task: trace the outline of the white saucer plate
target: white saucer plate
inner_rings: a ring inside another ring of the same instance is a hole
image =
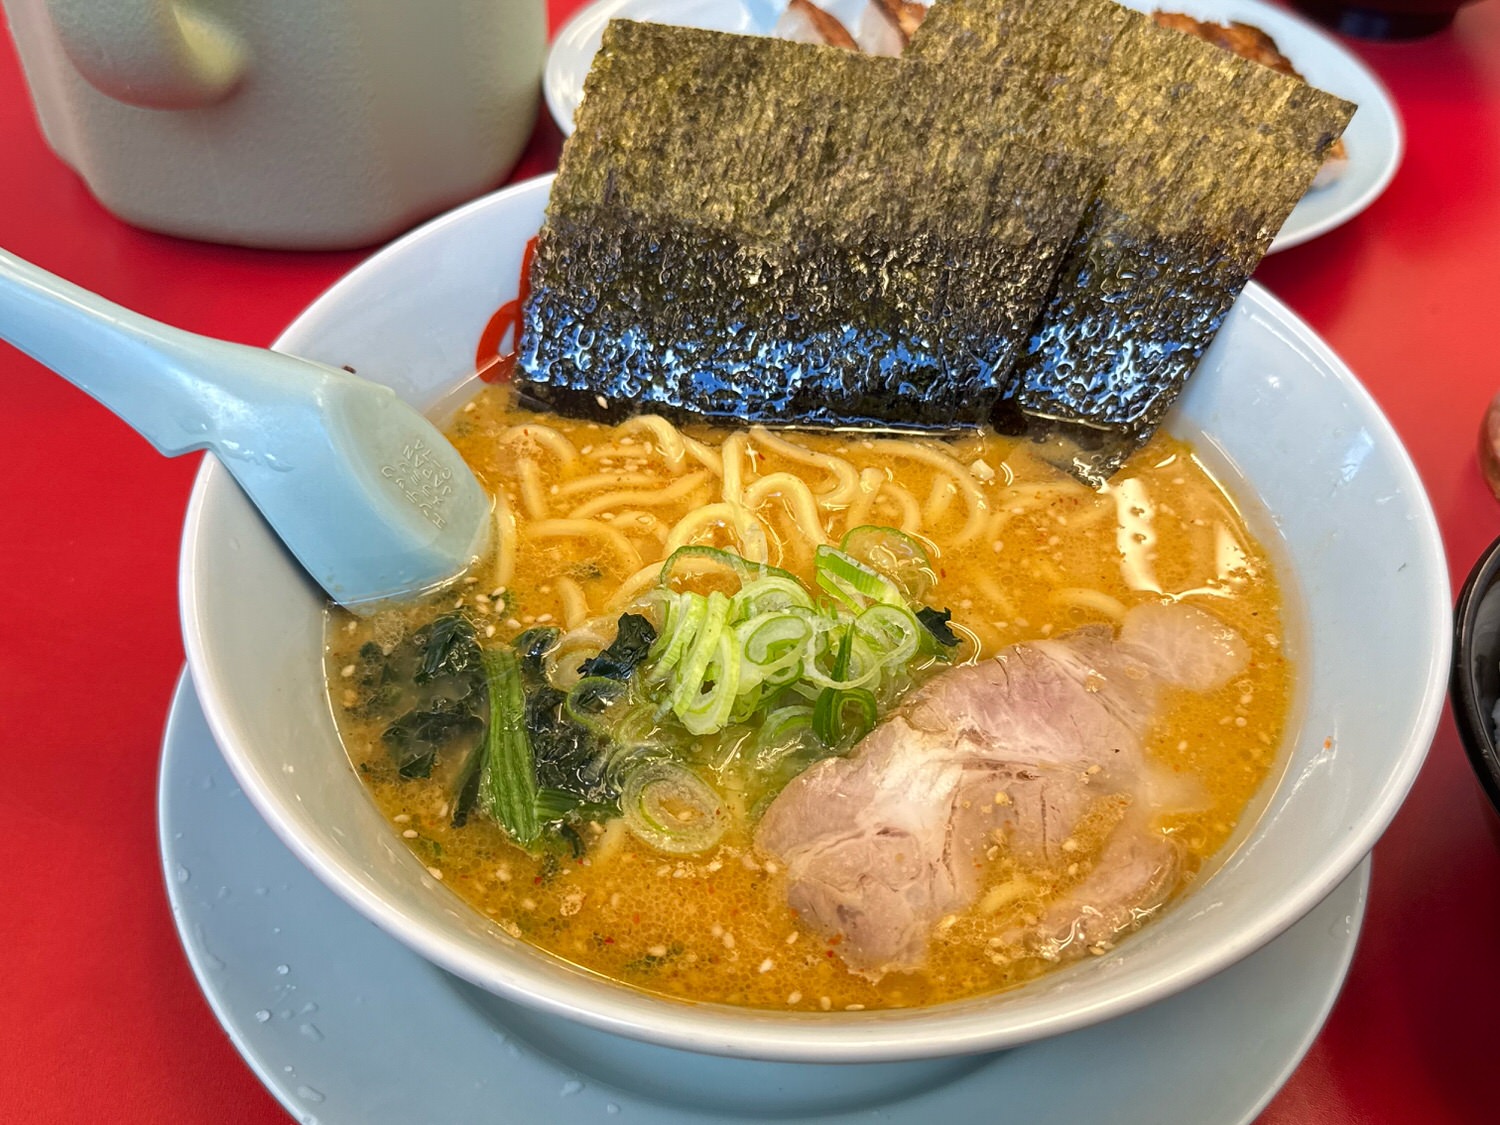
[[[1232,1125],[1251,1121],[1291,1073],[1323,1024],[1347,973],[1364,910],[1369,876],[1368,858],[1321,904],[1283,935],[1217,976],[1156,1005],[1087,1029],[999,1053],[964,1059],[856,1066],[761,1063],[694,1055],[624,1039],[513,1006],[450,976],[365,920],[298,862],[252,808],[217,752],[187,675],[183,675],[167,722],[159,788],[159,831],[166,882],[177,927],[200,986],[238,1050],[275,1097],[304,1125],[374,1125],[631,1121],[662,1125],[705,1125],[742,1120],[926,1125],[933,1121],[1025,1121],[1030,1125],[1107,1121],[1114,1125]]]
[[[1360,106],[1344,135],[1350,162],[1341,179],[1302,198],[1269,249],[1273,252],[1298,245],[1341,225],[1368,207],[1388,185],[1400,163],[1404,147],[1403,126],[1389,93],[1364,63],[1334,38],[1308,22],[1260,0],[1121,0],[1124,5],[1142,10],[1161,8],[1221,23],[1236,21],[1251,24],[1268,33],[1307,81]],[[565,134],[571,133],[586,76],[606,23],[615,17],[747,34],[770,34],[786,5],[784,0],[600,0],[580,10],[556,35],[542,77],[544,96],[552,116]],[[853,29],[867,0],[821,0],[820,5]]]

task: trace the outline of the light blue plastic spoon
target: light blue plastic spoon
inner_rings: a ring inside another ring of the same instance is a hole
[[[359,612],[440,587],[460,576],[486,550],[491,523],[491,502],[455,449],[430,422],[389,389],[341,370],[263,349],[206,338],[140,316],[0,250],[0,336],[97,399],[169,457],[206,448],[217,455],[310,575],[337,601]]]

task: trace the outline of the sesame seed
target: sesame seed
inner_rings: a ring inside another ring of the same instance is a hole
[[[344,666],[341,670],[341,676],[345,678],[352,677],[355,673],[357,665],[351,664]]]
[[[827,996],[823,996],[819,998],[820,1008],[825,1011],[831,1010],[831,999]]]
[[[665,957],[667,952],[666,945],[658,944],[648,947],[647,952],[649,956],[660,959]]]
[[[770,958],[765,958],[760,964],[758,968],[758,972],[763,974],[770,971],[774,968],[774,961]]]
[[[852,1004],[846,1005],[844,1010],[849,1011],[863,1011],[866,1005],[855,1003],[857,1004]]]
[[[419,834],[415,829],[407,829],[402,832],[403,838],[412,839],[417,838]]]
[[[788,996],[786,1003],[790,1006],[799,1003],[802,998],[802,993],[795,991]]]
[[[796,931],[791,931],[785,940],[786,945],[793,945],[799,940],[799,933]]]
[[[441,880],[443,879],[443,872],[438,868],[429,866],[426,870],[434,879]]]
[[[393,817],[393,820],[397,823],[409,823],[411,818],[409,814],[401,813]]]
[[[492,624],[486,626],[485,632],[486,638],[492,638],[496,632],[496,627]]]
[[[723,934],[722,941],[725,947],[732,950],[735,946],[735,940],[733,934],[727,932]]]

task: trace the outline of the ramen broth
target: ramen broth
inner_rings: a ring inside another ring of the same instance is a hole
[[[1080,824],[1067,867],[1020,867],[1002,846],[990,847],[979,900],[936,925],[923,969],[870,979],[847,970],[833,941],[805,929],[787,904],[785,874],[753,849],[744,772],[727,753],[702,770],[735,813],[721,842],[703,854],[665,855],[633,837],[619,819],[580,825],[581,856],[563,847],[529,856],[486,816],[453,828],[454,766],[441,764],[427,780],[400,777],[374,723],[355,717],[349,680],[361,647],[372,640],[388,650],[407,629],[455,607],[470,614],[482,645],[506,641],[539,624],[554,624],[586,655],[610,641],[615,620],[652,584],[663,559],[685,541],[744,551],[749,537],[773,563],[809,580],[814,535],[836,544],[848,528],[868,523],[900,528],[929,544],[938,581],[926,602],[951,611],[961,660],[984,659],[1017,642],[1058,636],[1085,624],[1116,624],[1131,605],[1168,596],[1204,608],[1240,634],[1252,653],[1247,671],[1212,693],[1171,691],[1147,738],[1148,758],[1185,782],[1183,807],[1157,816],[1151,828],[1180,842],[1186,881],[1225,843],[1271,769],[1288,718],[1289,670],[1283,650],[1282,594],[1269,561],[1230,498],[1185,443],[1160,434],[1097,493],[1043,462],[1014,440],[988,433],[945,442],[860,432],[722,431],[639,419],[613,427],[521,411],[499,385],[488,388],[459,414],[449,435],[497,500],[502,551],[439,603],[362,621],[331,610],[327,652],[333,700],[349,755],[378,806],[433,876],[510,933],[603,976],[662,995],[767,1008],[850,1010],[933,1004],[1014,987],[1052,968],[1057,956],[1001,940],[1039,918],[1049,901],[1079,883],[1113,823]]]

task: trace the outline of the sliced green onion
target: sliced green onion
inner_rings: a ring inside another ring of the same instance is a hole
[[[812,726],[815,734],[826,746],[835,747],[856,742],[872,729],[877,719],[877,703],[873,693],[866,689],[838,690],[824,688],[813,708]]]
[[[735,605],[732,619],[737,623],[770,613],[777,613],[792,610],[812,610],[813,598],[801,582],[789,576],[768,575],[748,582],[735,596]]]
[[[764,748],[780,747],[789,742],[800,742],[812,729],[813,707],[793,705],[780,708],[768,714],[757,736],[757,744]]]
[[[525,700],[520,665],[514,653],[506,646],[482,651],[481,657],[488,683],[490,719],[486,736],[481,795],[484,808],[519,845],[530,848],[540,833],[536,804],[537,788],[532,750],[525,723]]]
[[[711,657],[700,682],[701,686],[698,694],[683,706],[678,706],[674,696],[675,713],[688,730],[699,735],[715,732],[727,725],[737,699],[739,683],[740,655],[732,633],[722,630],[718,636],[716,652]]]
[[[905,601],[898,587],[888,578],[869,566],[835,548],[820,544],[815,550],[815,580],[819,586],[844,605],[855,611],[863,610],[868,602],[901,605]]]
[[[625,780],[620,798],[625,825],[636,837],[655,849],[672,854],[694,854],[710,848],[721,839],[728,825],[728,818],[721,799],[707,783],[683,766],[671,761],[659,760],[646,763],[633,770]]]
[[[805,617],[789,613],[763,615],[740,627],[737,634],[742,644],[746,660],[758,666],[765,667],[776,665],[789,655],[796,656],[802,652],[813,633],[813,627]]]
[[[845,690],[868,686],[878,681],[882,671],[882,665],[869,643],[851,628],[846,628],[838,639],[840,646],[832,673],[826,673],[813,661],[804,666],[803,678],[818,687]]]
[[[662,679],[674,667],[689,649],[707,617],[709,605],[707,597],[689,592],[675,597],[669,603],[666,621],[656,643],[661,651],[651,656],[653,663],[652,678]]]
[[[733,588],[736,592],[750,580],[773,576],[796,582],[795,576],[784,570],[766,564],[754,563],[723,549],[702,545],[690,544],[676,549],[663,564],[659,578],[659,585],[675,589],[672,583],[700,574],[718,571],[734,579]]]
[[[885,666],[904,665],[916,654],[925,631],[913,612],[904,606],[878,604],[868,608],[855,619],[853,628],[870,646],[877,660]]]
[[[845,554],[890,578],[899,587],[907,602],[921,602],[936,584],[937,576],[926,548],[915,538],[899,530],[886,526],[864,525],[847,531],[839,546]]]
[[[693,705],[702,690],[706,673],[719,651],[719,639],[724,630],[730,604],[729,599],[716,590],[704,599],[704,610],[700,625],[694,631],[691,643],[681,661],[670,701],[671,709],[680,716]]]

